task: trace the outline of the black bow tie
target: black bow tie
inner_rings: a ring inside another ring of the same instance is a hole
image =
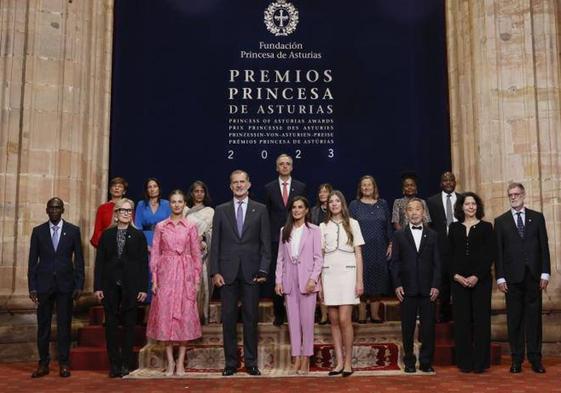
[[[424,228],[421,226],[412,226],[412,229],[415,230],[421,230]]]

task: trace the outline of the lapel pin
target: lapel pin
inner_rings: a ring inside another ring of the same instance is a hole
[[[255,209],[252,209],[252,212],[255,212]]]
[[[66,232],[63,232],[63,236],[66,236]]]

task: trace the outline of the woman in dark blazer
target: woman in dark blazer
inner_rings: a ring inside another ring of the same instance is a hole
[[[132,224],[134,201],[124,198],[115,203],[114,212],[114,224],[102,233],[97,251],[94,272],[94,286],[95,296],[103,303],[105,314],[105,330],[108,354],[111,366],[109,376],[113,378],[127,375],[133,363],[134,328],[137,320],[137,305],[146,299],[146,289],[148,285],[148,253],[146,239],[142,231],[136,229]],[[122,343],[117,339],[120,314],[124,325],[124,334]]]
[[[454,210],[454,214],[458,220],[450,225],[448,234],[452,260],[451,274],[453,279],[452,284],[455,348],[456,364],[462,372],[470,372],[481,373],[490,366],[490,325],[492,280],[490,271],[492,262],[494,258],[494,235],[491,223],[481,220],[484,216],[484,206],[479,196],[471,192],[458,195]]]

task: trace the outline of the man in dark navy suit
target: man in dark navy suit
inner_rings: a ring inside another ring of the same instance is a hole
[[[287,204],[294,196],[306,196],[306,185],[290,176],[293,170],[293,158],[286,154],[282,154],[277,157],[276,164],[276,170],[279,177],[265,185],[265,204],[268,210],[271,229],[271,247],[272,255],[270,268],[267,283],[263,286],[264,296],[271,296],[273,300],[274,312],[275,318],[273,322],[275,326],[281,326],[285,320],[285,314],[284,301],[283,297],[277,295],[274,291],[275,275],[280,233],[280,229],[285,225],[288,214]]]
[[[418,313],[420,322],[420,341],[422,342],[419,355],[420,370],[424,372],[433,372],[432,362],[434,353],[435,337],[435,302],[439,294],[439,287],[441,282],[440,267],[437,233],[423,224],[424,207],[421,199],[413,198],[407,203],[406,213],[410,223],[402,229],[395,232],[392,244],[392,260],[391,271],[395,288],[395,292],[400,302],[402,337],[403,341],[405,372],[410,373],[416,372],[416,359],[413,353],[413,339]]]
[[[495,269],[498,287],[500,291],[506,294],[507,321],[508,335],[512,358],[511,373],[520,373],[525,351],[525,340],[527,348],[527,356],[533,371],[537,373],[544,373],[545,369],[541,363],[542,319],[542,291],[547,289],[550,276],[550,258],[545,220],[542,213],[524,207],[525,190],[523,185],[519,183],[510,183],[507,191],[511,209],[495,219],[495,232],[497,239],[497,253]]]
[[[60,377],[70,377],[69,362],[70,336],[73,300],[78,299],[83,288],[84,280],[84,264],[79,227],[62,220],[62,215],[64,211],[64,203],[60,198],[54,197],[48,201],[46,211],[49,221],[34,228],[31,237],[28,267],[28,277],[29,295],[33,302],[37,304],[37,315],[38,329],[37,338],[38,350],[40,358],[38,368],[32,373],[32,378],[38,378],[48,374],[50,360],[49,347],[53,309],[56,305],[57,325],[57,348]]]

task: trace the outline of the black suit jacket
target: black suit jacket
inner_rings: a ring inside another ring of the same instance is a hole
[[[37,291],[37,293],[45,293],[56,291],[69,293],[77,289],[82,290],[84,283],[84,262],[81,241],[80,229],[76,226],[63,220],[59,236],[59,243],[56,251],[53,249],[49,221],[36,227],[32,231],[28,264],[28,283],[29,291]]]
[[[117,239],[117,226],[111,227],[104,231],[100,239],[96,256],[94,274],[94,291],[109,291],[115,284],[119,270],[119,264],[122,264],[122,284],[125,291],[131,298],[136,297],[139,292],[146,292],[148,287],[148,252],[146,238],[142,231],[131,226],[127,229],[125,246],[121,257],[118,256]]]
[[[505,278],[508,283],[519,283],[524,280],[525,270],[525,266],[528,266],[533,277],[539,281],[542,273],[546,273],[550,274],[550,257],[548,243],[548,239],[544,217],[542,213],[526,208],[525,209],[525,235],[523,239],[519,235],[513,216],[510,210],[495,219],[495,232],[497,244],[496,266],[496,278]]]
[[[288,209],[284,204],[282,198],[282,194],[278,178],[265,185],[265,204],[269,213],[270,225],[271,230],[270,235],[273,242],[278,242],[280,230],[285,224],[288,216]],[[294,196],[306,196],[306,185],[292,177],[288,198],[289,202]]]
[[[267,276],[271,259],[271,244],[269,218],[265,205],[248,199],[248,204],[241,238],[237,230],[235,212],[233,201],[222,204],[215,209],[213,220],[213,229],[210,256],[210,275],[222,274],[226,284],[231,284],[236,278],[241,267],[246,282],[251,283],[258,271]]]
[[[424,225],[419,251],[417,251],[410,227],[408,225],[403,229],[395,232],[392,244],[392,257],[391,270],[394,286],[396,288],[402,286],[406,296],[429,296],[431,288],[435,288],[439,289],[441,284],[440,271],[440,260],[438,246],[437,233]]]
[[[442,201],[442,193],[440,192],[427,199],[427,205],[431,219],[430,227],[438,233],[438,243],[441,254],[441,257],[446,257],[450,254],[449,243],[447,237],[447,224],[445,207]]]

